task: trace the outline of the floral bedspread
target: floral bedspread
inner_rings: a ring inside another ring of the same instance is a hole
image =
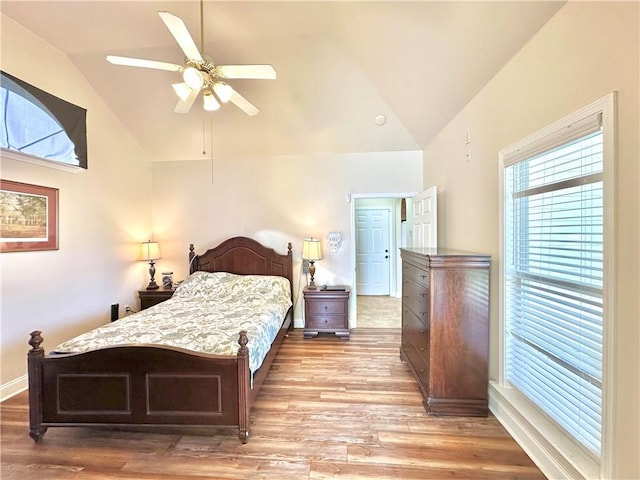
[[[202,353],[236,356],[238,348],[239,331],[247,329],[250,369],[252,373],[259,368],[280,328],[291,303],[291,298],[289,281],[285,277],[253,275],[236,275],[224,272],[195,272],[178,286],[172,298],[142,311],[82,334],[57,346],[54,353],[79,353],[109,346],[139,344],[167,345]]]

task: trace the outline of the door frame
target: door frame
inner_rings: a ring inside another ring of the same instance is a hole
[[[359,193],[347,194],[347,200],[350,204],[350,215],[351,219],[350,224],[350,266],[353,280],[351,290],[350,304],[349,307],[351,314],[351,320],[350,324],[351,328],[357,327],[357,297],[356,270],[357,266],[356,261],[355,230],[355,199],[390,199],[413,198],[418,192],[413,192],[381,193]],[[397,244],[396,239],[398,232],[393,229],[393,242],[394,248]],[[397,295],[401,295],[401,292],[398,292],[396,287],[393,288]],[[394,252],[394,259],[397,252]]]

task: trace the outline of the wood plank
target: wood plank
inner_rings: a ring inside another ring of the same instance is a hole
[[[399,358],[400,332],[396,329],[353,329],[350,341],[321,337],[305,340],[300,329],[290,332],[252,408],[250,440],[245,446],[240,443],[235,428],[184,429],[167,427],[155,432],[92,428],[50,428],[41,443],[35,444],[28,435],[28,409],[26,392],[0,404],[1,454],[0,477],[4,480],[99,480],[143,480],[160,479],[183,480],[202,478],[231,479],[347,479],[351,480],[402,479],[544,480],[542,474],[494,417],[427,417],[415,381]]]

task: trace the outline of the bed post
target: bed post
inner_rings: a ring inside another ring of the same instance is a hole
[[[198,266],[197,265],[197,256],[195,253],[194,245],[190,243],[189,248],[189,252],[188,257],[189,261],[188,266],[188,275],[192,274],[193,273],[197,270]]]
[[[29,398],[29,413],[30,429],[29,434],[35,442],[40,441],[48,428],[42,426],[42,401],[41,397],[42,393],[41,374],[41,361],[44,357],[44,350],[41,346],[43,339],[41,332],[36,330],[30,333],[29,345],[33,348],[28,353],[28,376]]]
[[[237,353],[238,365],[238,419],[239,431],[238,436],[243,444],[247,443],[249,436],[249,413],[250,409],[249,392],[250,373],[249,366],[249,351],[247,345],[248,339],[246,330],[242,330],[239,334],[238,342],[240,346]]]
[[[292,261],[292,252],[293,248],[291,242],[288,242],[287,251],[287,255],[289,259],[288,269],[285,273],[290,282],[290,297],[293,305],[294,301],[294,296],[293,292],[294,292],[293,282]],[[292,312],[292,320],[290,325],[289,330],[293,329],[293,310]]]

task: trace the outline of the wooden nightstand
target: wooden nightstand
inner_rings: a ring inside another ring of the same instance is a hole
[[[155,290],[139,290],[138,293],[140,301],[140,310],[143,310],[171,298],[176,289],[168,289],[160,288]]]
[[[319,287],[316,289],[303,288],[303,292],[305,304],[305,319],[304,338],[316,337],[319,333],[332,333],[343,339],[348,339],[350,334],[349,325],[348,307],[350,291],[349,287],[338,286],[334,286],[324,290]]]

